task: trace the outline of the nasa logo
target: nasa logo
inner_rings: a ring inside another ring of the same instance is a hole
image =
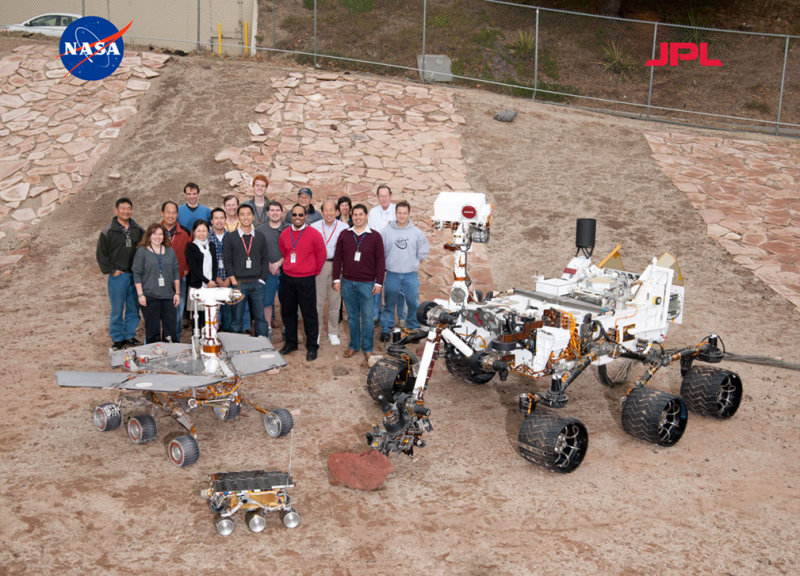
[[[66,28],[61,37],[59,47],[61,60],[68,73],[81,79],[89,81],[104,79],[113,73],[118,67],[122,61],[124,52],[123,34],[130,28],[132,21],[120,32],[109,20],[94,16],[87,16],[74,21]]]

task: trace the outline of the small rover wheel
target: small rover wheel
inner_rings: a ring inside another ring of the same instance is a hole
[[[300,522],[300,516],[298,512],[292,508],[290,508],[282,513],[282,520],[284,524],[287,528],[294,528],[298,526]]]
[[[231,402],[225,405],[215,405],[211,407],[217,419],[224,421],[230,421],[235,419],[241,412],[241,405],[234,402]]]
[[[477,371],[472,368],[468,359],[454,347],[450,345],[446,345],[445,358],[446,367],[451,374],[466,382],[478,385],[482,385],[488,383],[494,376],[494,372],[489,372]]]
[[[156,438],[157,434],[157,425],[154,418],[149,414],[139,414],[129,419],[127,426],[128,435],[131,441],[135,444],[144,444],[150,442]]]
[[[680,397],[666,392],[645,387],[636,387],[629,393],[623,405],[621,417],[623,427],[626,432],[635,438],[663,446],[671,446],[678,442],[685,430],[687,423],[687,412],[685,403]]]
[[[378,397],[382,396],[388,400],[391,400],[396,392],[408,392],[413,388],[414,382],[409,380],[410,371],[408,367],[402,364],[402,360],[388,359],[384,358],[376,362],[369,371],[367,378],[366,389],[371,398],[379,403]]]
[[[269,436],[275,438],[287,435],[293,428],[294,424],[292,415],[287,409],[275,409],[264,416],[264,426]]]
[[[93,424],[98,431],[105,432],[115,430],[120,426],[122,419],[121,413],[116,404],[107,403],[96,406],[93,411],[92,416]]]
[[[263,531],[266,526],[266,520],[264,515],[264,511],[259,509],[260,510],[251,510],[244,516],[249,529],[255,533],[259,533]]]
[[[216,500],[213,498],[208,501],[209,508],[214,514],[219,514],[229,509],[230,505],[230,500],[226,498],[220,500]]]
[[[223,536],[227,536],[233,533],[235,527],[232,518],[228,517],[217,516],[215,519],[215,526],[218,533]]]
[[[187,467],[195,463],[199,457],[199,447],[195,438],[190,435],[183,435],[175,438],[169,442],[167,449],[170,461],[177,466],[182,467]]]
[[[627,383],[630,379],[632,373],[635,360],[627,358],[618,358],[609,363],[603,365],[597,366],[597,372],[600,382],[604,385],[610,387],[618,386]]]
[[[698,413],[720,419],[727,419],[734,415],[738,409],[742,398],[742,383],[739,375],[730,371],[699,365],[690,368],[684,376],[681,386],[681,395],[689,409]]]
[[[543,409],[537,409],[525,418],[519,432],[518,441],[518,448],[523,458],[537,465],[559,473],[569,473],[576,469],[581,463],[588,447],[588,434],[583,424],[578,419],[559,416],[551,411]]]

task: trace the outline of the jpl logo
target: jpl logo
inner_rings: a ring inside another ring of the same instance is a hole
[[[660,54],[657,60],[652,59],[647,61],[645,65],[658,67],[665,66],[669,61],[669,66],[678,66],[679,60],[695,60],[699,58],[700,66],[710,66],[714,67],[723,65],[720,60],[708,60],[708,43],[700,43],[698,48],[698,44],[682,42],[678,43],[672,43],[662,42],[660,45]]]
[[[61,60],[68,73],[84,80],[100,80],[110,75],[117,69],[121,62],[124,54],[123,34],[130,28],[132,21],[124,29],[120,31],[109,21],[99,17],[89,16],[74,21],[66,28],[61,37],[59,46]]]

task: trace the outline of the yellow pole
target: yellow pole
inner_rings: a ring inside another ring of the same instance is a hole
[[[221,38],[222,40],[221,31],[221,23],[218,23],[218,54],[221,55],[222,53]]]
[[[248,23],[249,22],[245,21],[244,26],[245,46],[245,55],[248,55],[249,49],[248,51],[249,46],[248,29]]]

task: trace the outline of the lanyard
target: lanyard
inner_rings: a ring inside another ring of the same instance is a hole
[[[293,252],[296,251],[296,247],[302,236],[305,231],[306,228],[304,227],[298,236],[298,238],[295,242],[293,234],[293,228],[290,228],[290,235],[291,241],[293,245]]]
[[[268,203],[265,202],[264,206],[260,215],[259,215],[257,206],[254,199],[253,204],[255,219],[258,223],[262,223],[266,222],[266,218]]]
[[[253,241],[253,235],[250,235],[250,240],[248,245],[245,245],[244,239],[244,235],[243,234],[240,238],[240,239],[244,248],[248,259],[249,259]]]
[[[325,225],[323,220],[322,226],[323,234],[323,238],[325,239],[325,243],[326,247],[335,232],[337,228],[337,224],[334,220],[333,228],[330,234],[327,238],[324,238],[325,236]]]
[[[352,231],[354,238],[356,242],[356,251],[358,252],[360,248],[360,245],[365,237],[366,233],[366,231],[361,234],[361,238],[360,238],[356,235],[354,231]]]
[[[162,273],[162,259],[164,247],[162,245],[159,252],[155,252],[151,246],[151,252],[152,252],[156,255],[158,263],[159,270],[159,274],[161,277]]]

